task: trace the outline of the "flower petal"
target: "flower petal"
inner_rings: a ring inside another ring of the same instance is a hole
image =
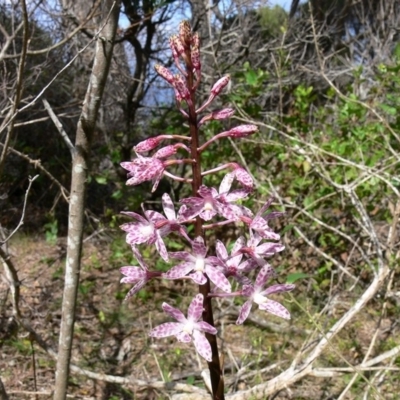
[[[232,289],[231,290],[231,285],[229,281],[221,271],[216,268],[212,266],[207,264],[205,268],[205,272],[211,281],[218,287],[225,292],[230,293]]]
[[[146,263],[145,263],[143,258],[141,254],[138,249],[134,246],[131,246],[132,250],[133,253],[135,257],[139,263],[143,270],[144,270],[148,271],[148,267]]]
[[[120,268],[120,272],[126,276],[121,279],[121,283],[136,283],[137,281],[146,277],[146,273],[141,267],[129,266],[125,266]]]
[[[268,301],[264,303],[259,306],[259,309],[264,310],[272,314],[285,319],[290,319],[290,312],[281,304],[280,303],[273,300],[268,299]]]
[[[197,257],[199,256],[203,258],[205,257],[207,253],[207,249],[204,243],[204,239],[200,236],[198,236],[193,240],[192,244],[193,254]]]
[[[156,248],[163,260],[167,262],[169,259],[168,253],[164,242],[159,232],[157,230],[155,233],[156,238],[155,245],[156,243]]]
[[[236,241],[232,249],[231,255],[237,253],[240,249],[240,248],[245,246],[245,238],[242,236],[240,236]]]
[[[183,324],[187,323],[187,319],[181,311],[177,308],[171,306],[167,303],[165,301],[162,305],[163,310],[170,316],[175,319],[179,322]]]
[[[176,335],[176,337],[180,342],[189,343],[192,341],[192,337],[186,332],[180,332],[180,333]]]
[[[180,218],[184,220],[189,220],[199,215],[200,213],[203,209],[204,203],[204,199],[196,197],[192,197],[192,198],[183,199],[179,202],[182,204],[186,207],[185,209],[181,208],[179,211]]]
[[[231,173],[226,174],[220,184],[219,190],[219,194],[228,193],[232,185],[234,178],[234,173],[230,172]]]
[[[259,272],[256,279],[255,284],[255,288],[262,288],[266,283],[269,279],[275,275],[275,272],[272,266],[268,264],[266,264]]]
[[[219,259],[220,258],[222,260],[226,260],[228,257],[228,253],[224,244],[219,240],[217,240],[216,243],[216,253]]]
[[[267,242],[268,243],[264,243],[256,248],[256,253],[260,255],[262,255],[268,257],[273,255],[284,250],[285,248],[284,244],[279,243]]]
[[[269,287],[261,293],[262,295],[267,296],[271,294],[277,293],[286,292],[292,291],[295,287],[295,285],[293,284],[276,284]]]
[[[251,310],[252,306],[252,302],[251,300],[247,300],[243,305],[240,310],[238,320],[237,318],[236,324],[239,325],[243,323],[247,318]]]
[[[173,221],[177,220],[176,219],[176,215],[174,205],[170,197],[167,193],[164,193],[162,197],[162,203],[164,212],[168,220]]]
[[[166,218],[160,213],[156,211],[152,210],[145,210],[144,213],[148,221],[150,221],[154,224],[157,222],[166,220]]]
[[[207,281],[207,279],[203,272],[199,271],[194,272],[187,275],[193,280],[193,281],[199,285],[202,285],[206,283]]]
[[[170,257],[174,259],[181,260],[188,262],[192,262],[194,261],[194,257],[189,253],[185,251],[179,251],[177,252],[170,252]]]
[[[142,280],[138,281],[129,291],[126,296],[124,300],[125,301],[132,297],[132,296],[138,292],[144,287],[147,282],[146,278]]]
[[[212,360],[212,355],[211,346],[204,334],[197,330],[196,329],[193,333],[193,341],[196,349],[199,354],[200,355],[208,361],[211,362]]]
[[[219,195],[218,194],[214,188],[210,188],[204,185],[201,185],[197,192],[200,196],[204,198],[213,197],[217,195]]]
[[[163,276],[163,278],[170,279],[179,279],[185,276],[191,271],[193,270],[193,263],[189,262],[186,262],[179,264],[172,268],[161,276]]]
[[[203,305],[204,297],[202,294],[197,294],[193,299],[190,304],[188,310],[188,320],[193,321],[195,322],[199,320],[202,314],[204,309]]]
[[[214,327],[208,323],[204,321],[200,321],[196,323],[195,328],[195,329],[212,334],[217,334],[218,330]]]
[[[199,214],[198,213],[199,217],[205,221],[210,221],[217,213],[218,212],[213,209],[203,209]]]
[[[137,213],[129,211],[122,211],[121,214],[123,214],[135,219],[142,223],[148,223],[148,221],[141,215]],[[127,223],[120,226],[121,229],[125,230],[125,229],[121,227],[124,227],[129,224],[131,223]]]
[[[154,337],[161,338],[170,336],[175,335],[175,336],[182,332],[183,327],[181,323],[169,322],[160,325],[156,327],[149,332],[149,336]]]

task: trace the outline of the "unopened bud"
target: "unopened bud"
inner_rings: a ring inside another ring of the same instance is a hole
[[[154,137],[146,139],[138,144],[133,148],[136,153],[141,153],[153,150],[154,149],[159,145],[162,140],[162,138],[158,137]]]
[[[230,81],[230,77],[231,76],[227,75],[218,80],[214,85],[211,90],[211,93],[215,96],[217,96],[227,85]]]
[[[168,145],[158,150],[153,156],[153,158],[157,158],[159,159],[168,157],[177,153],[177,147],[173,145]]]
[[[216,120],[220,120],[229,118],[236,112],[231,108],[226,108],[224,109],[212,112],[211,117],[211,119]]]
[[[175,96],[176,99],[178,103],[181,103],[183,99],[182,95],[179,92],[176,88],[174,88]]]
[[[191,58],[193,67],[195,71],[199,71],[201,70],[200,55],[199,47],[195,46],[194,46],[191,51]]]
[[[247,125],[241,125],[233,128],[226,133],[226,136],[237,138],[245,137],[255,133],[258,129],[256,125],[253,125],[249,124]]]
[[[205,123],[206,122],[213,120],[221,120],[229,118],[233,115],[235,111],[234,110],[230,108],[226,108],[221,110],[215,111],[210,114],[206,115],[200,120],[199,125],[201,125]]]
[[[191,43],[193,47],[197,47],[200,48],[200,38],[198,33],[197,32],[193,34],[192,37]]]
[[[192,36],[191,29],[190,25],[188,21],[185,20],[180,23],[179,28],[179,36],[180,40],[184,47],[189,48],[190,48]]]
[[[166,68],[165,67],[158,64],[156,66],[155,64],[155,69],[158,74],[169,83],[172,85],[173,85],[175,80],[173,74]]]
[[[185,49],[179,37],[175,35],[170,38],[170,44],[175,50],[179,57],[185,53]]]
[[[177,74],[174,78],[174,86],[176,89],[180,94],[183,99],[189,99],[190,97],[190,93],[186,83],[181,75]]]

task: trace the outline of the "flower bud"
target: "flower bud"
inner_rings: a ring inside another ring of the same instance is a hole
[[[184,47],[189,48],[190,48],[192,36],[191,29],[189,22],[185,20],[180,23],[179,28],[179,38]]]
[[[200,58],[200,54],[199,47],[195,46],[194,45],[191,51],[191,58],[193,67],[195,71],[200,71],[201,67]]]
[[[169,157],[177,153],[177,147],[174,145],[168,145],[158,150],[153,156],[153,158],[157,158],[159,159]]]
[[[230,77],[231,76],[227,75],[218,80],[214,85],[211,90],[211,93],[215,96],[217,96],[227,85],[230,81]]]
[[[174,78],[174,86],[183,99],[189,99],[190,97],[190,93],[186,83],[181,75],[177,74]]]
[[[133,149],[136,153],[141,153],[149,151],[154,149],[159,145],[163,138],[159,137],[153,137],[145,140],[137,144]]]
[[[224,109],[212,112],[211,117],[212,120],[220,120],[229,118],[236,112],[231,108],[226,108]]]
[[[199,125],[199,126],[205,123],[206,122],[213,120],[221,120],[229,118],[233,115],[235,111],[230,108],[226,108],[221,110],[215,111],[210,114],[206,115],[200,120]]]
[[[169,43],[172,53],[174,59],[177,59],[178,57],[179,56],[174,44],[174,37],[177,37],[175,36],[171,36],[169,39]]]
[[[175,97],[177,102],[180,103],[182,102],[183,98],[182,96],[176,88],[174,88]]]
[[[185,52],[185,49],[179,37],[175,35],[173,35],[170,39],[170,45],[172,50],[176,50],[175,51],[178,56],[182,56]]]
[[[173,85],[175,80],[173,74],[166,68],[165,67],[158,64],[156,66],[155,64],[155,69],[158,74],[169,83],[172,85]]]
[[[195,32],[192,36],[192,38],[191,43],[193,47],[197,47],[200,48],[200,38],[198,32]]]
[[[255,133],[258,129],[256,125],[248,124],[246,125],[241,125],[233,128],[227,132],[226,131],[226,136],[235,138],[239,138],[248,136]]]

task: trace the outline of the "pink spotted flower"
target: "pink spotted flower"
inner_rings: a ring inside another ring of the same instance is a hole
[[[161,235],[161,233],[157,227],[157,222],[160,225],[164,224],[166,218],[161,214],[155,211],[143,209],[145,217],[142,216],[134,212],[121,212],[124,214],[136,220],[136,222],[127,222],[119,227],[127,233],[126,242],[131,245],[146,244],[150,245],[155,244],[158,252],[165,261],[168,261],[168,253]]]
[[[161,236],[163,237],[167,235],[171,232],[177,232],[191,243],[191,239],[188,237],[185,226],[181,225],[184,219],[181,212],[185,210],[181,208],[177,216],[175,210],[174,205],[169,195],[166,192],[162,197],[162,202],[164,213],[167,218],[165,218],[161,215],[162,218],[157,221],[156,225],[160,231]]]
[[[225,292],[230,293],[231,291],[231,286],[228,280],[225,276],[216,266],[220,262],[214,257],[206,258],[207,249],[201,236],[197,236],[192,242],[192,246],[193,254],[185,251],[174,252],[170,253],[171,258],[172,258],[184,261],[183,263],[179,264],[172,268],[167,272],[163,274],[163,277],[167,279],[180,279],[186,277],[186,276],[201,286],[207,282],[207,277],[219,288]]]
[[[217,258],[219,262],[214,261],[220,268],[226,277],[232,277],[238,282],[243,285],[247,284],[248,286],[252,282],[243,274],[251,271],[258,267],[258,265],[256,261],[252,259],[248,259],[242,262],[243,256],[239,251],[245,244],[245,238],[242,236],[236,240],[231,252],[231,256],[228,255],[228,252],[224,244],[219,240],[216,241],[216,250]]]
[[[204,185],[201,186],[198,191],[199,197],[194,197],[183,199],[182,198],[181,203],[186,206],[185,210],[181,213],[183,217],[188,220],[198,216],[204,220],[208,221],[218,214],[229,220],[237,220],[242,213],[241,208],[231,203],[247,196],[248,192],[244,190],[239,190],[228,193],[228,190],[222,183],[218,192],[215,188],[210,188]]]
[[[268,222],[269,220],[284,216],[284,212],[271,212],[267,214],[264,214],[271,204],[274,199],[270,198],[257,213],[253,219],[248,215],[243,215],[239,218],[248,225],[251,231],[256,232],[263,238],[269,240],[280,240],[280,235],[273,231],[269,226]]]
[[[279,252],[283,251],[286,247],[280,243],[270,242],[265,242],[261,244],[260,243],[263,239],[258,233],[254,233],[252,237],[248,241],[246,246],[244,246],[238,250],[238,253],[246,254],[257,262],[259,266],[264,266],[265,263],[264,258],[268,258]]]
[[[270,265],[266,264],[260,271],[256,279],[254,286],[250,285],[243,286],[242,294],[249,298],[240,309],[239,316],[235,324],[242,324],[247,318],[251,310],[253,301],[258,305],[260,310],[266,311],[272,314],[285,319],[290,319],[290,313],[283,305],[278,302],[267,297],[272,294],[291,291],[295,288],[295,284],[276,284],[264,289],[263,288],[266,283],[275,273],[273,269]]]
[[[155,191],[163,175],[165,169],[168,164],[168,161],[164,161],[158,158],[146,157],[139,156],[139,157],[131,161],[127,162],[122,162],[120,165],[128,171],[128,179],[126,183],[127,185],[131,185],[133,186],[149,180],[153,181],[153,186],[152,191]]]
[[[124,299],[127,300],[139,291],[149,280],[153,278],[162,275],[156,271],[149,271],[148,266],[147,266],[138,250],[132,245],[132,250],[140,266],[125,266],[120,268],[120,272],[125,276],[121,279],[120,283],[126,283],[135,284],[132,288],[128,293]]]
[[[200,355],[208,361],[211,362],[212,358],[212,353],[210,344],[206,338],[204,332],[215,335],[217,333],[217,329],[204,321],[199,321],[203,311],[203,301],[204,299],[202,294],[197,294],[191,302],[188,311],[188,315],[187,319],[179,309],[175,308],[164,302],[162,305],[163,311],[179,322],[168,322],[160,325],[151,330],[149,334],[151,337],[162,338],[175,335],[179,342],[189,343],[193,340],[196,350]]]

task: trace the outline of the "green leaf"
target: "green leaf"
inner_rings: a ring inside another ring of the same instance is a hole
[[[300,279],[309,278],[310,278],[310,275],[303,273],[291,273],[293,274],[289,274],[286,279],[286,283],[292,284],[293,283]]]
[[[100,321],[103,323],[105,322],[106,318],[106,317],[103,311],[99,311],[99,312],[98,316]]]
[[[107,183],[106,177],[102,176],[96,176],[95,178],[96,182],[103,185]]]
[[[193,376],[188,376],[186,380],[186,383],[189,385],[193,385],[195,381],[195,377]]]
[[[394,107],[390,106],[386,104],[381,104],[379,105],[381,109],[390,115],[394,115],[393,116],[397,115],[397,109]]]
[[[245,75],[246,83],[252,86],[254,86],[257,84],[257,80],[258,81],[256,72],[253,70],[249,70],[249,71],[245,73]]]

